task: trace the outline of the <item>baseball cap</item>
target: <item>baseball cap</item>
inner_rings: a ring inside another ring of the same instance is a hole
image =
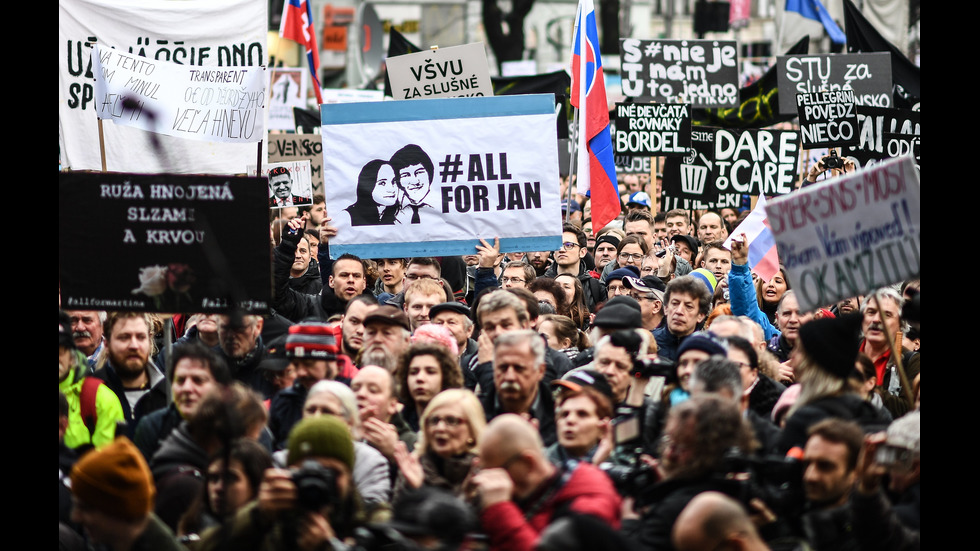
[[[573,370],[560,379],[556,379],[551,382],[552,386],[558,386],[566,388],[573,391],[578,391],[585,387],[591,387],[598,391],[610,399],[610,404],[615,404],[616,401],[611,386],[605,376],[600,372],[593,370]]]
[[[623,283],[624,287],[636,289],[641,292],[655,294],[658,300],[663,301],[666,286],[659,277],[652,275],[648,275],[640,278],[629,276],[623,278]]]
[[[646,207],[650,207],[651,202],[648,194],[642,191],[638,191],[631,194],[627,202],[627,206],[636,205]]]

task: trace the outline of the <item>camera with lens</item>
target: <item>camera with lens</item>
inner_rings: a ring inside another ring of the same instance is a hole
[[[309,511],[319,511],[329,505],[339,505],[341,501],[337,483],[338,475],[336,470],[325,466],[314,460],[307,459],[297,468],[292,470],[292,478],[297,490],[297,503],[301,509]]]
[[[825,168],[829,170],[830,169],[839,169],[843,168],[843,159],[839,157],[836,151],[832,149],[829,155],[825,156],[822,160]]]
[[[630,372],[630,376],[635,378],[644,379],[660,376],[666,379],[665,384],[676,382],[676,363],[670,360],[658,357],[651,358],[637,358],[633,360],[633,366]]]
[[[737,499],[748,508],[752,498],[759,498],[771,509],[786,517],[795,518],[802,512],[805,502],[805,496],[802,483],[803,477],[803,463],[797,458],[774,455],[759,457],[745,455],[737,448],[733,448],[725,454],[720,470],[716,474],[716,479],[723,482],[729,489],[729,495]]]

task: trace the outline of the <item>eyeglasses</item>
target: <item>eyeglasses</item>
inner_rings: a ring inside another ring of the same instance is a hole
[[[619,258],[625,260],[631,260],[638,261],[642,259],[645,255],[642,253],[627,253],[619,253]]]
[[[579,245],[578,243],[570,242],[564,242],[561,244],[561,248],[566,249],[570,249],[576,247],[580,246]]]
[[[526,279],[514,277],[507,277],[505,276],[500,278],[501,283],[506,284],[511,282],[516,284],[519,283],[524,283]]]
[[[453,428],[459,426],[466,420],[459,417],[449,415],[443,416],[434,415],[427,418],[425,423],[427,427],[435,427],[441,422],[445,422],[446,426]]]

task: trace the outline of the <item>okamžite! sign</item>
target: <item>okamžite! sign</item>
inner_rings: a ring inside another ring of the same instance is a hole
[[[62,307],[66,309],[125,310],[156,312],[225,312],[236,306],[252,314],[268,313],[271,296],[271,262],[269,244],[267,178],[64,172],[59,173],[59,270]]]
[[[875,289],[903,280],[920,273],[920,192],[919,177],[911,155],[883,162],[872,167],[810,186],[798,192],[772,200],[766,206],[767,217],[774,236],[780,260],[784,264],[802,310],[806,311],[836,302],[843,298],[867,294]]]
[[[557,133],[554,123],[554,96],[545,94],[472,98],[422,99],[409,102],[360,103],[320,105],[326,206],[339,233],[330,242],[331,255],[350,253],[366,258],[475,254],[480,239],[500,238],[501,251],[556,250],[561,242],[561,215],[559,191]]]

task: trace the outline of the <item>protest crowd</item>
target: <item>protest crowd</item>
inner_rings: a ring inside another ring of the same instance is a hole
[[[621,176],[622,215],[591,235],[590,203],[572,200],[558,250],[502,253],[489,236],[472,256],[366,259],[328,252],[337,232],[320,196],[289,219],[272,209],[275,294],[272,315],[176,314],[63,310],[59,313],[61,518],[62,542],[151,540],[153,549],[337,549],[397,542],[406,549],[706,549],[704,541],[752,540],[775,549],[917,549],[919,521],[919,280],[911,280],[804,313],[781,272],[765,282],[748,267],[748,239],[722,245],[749,210],[652,212],[645,175]]]
[[[323,119],[323,181],[317,186],[280,165],[238,180],[265,180],[269,190],[196,182],[191,187],[102,173],[99,205],[144,205],[177,188],[186,207],[157,212],[130,206],[127,222],[180,222],[192,229],[129,231],[121,249],[151,258],[135,241],[204,250],[214,275],[168,260],[139,270],[140,287],[121,293],[134,307],[79,309],[78,274],[63,266],[59,290],[59,546],[65,551],[285,551],[406,550],[474,551],[715,550],[891,551],[920,549],[920,283],[918,267],[918,169],[908,155],[899,163],[859,166],[838,147],[804,165],[789,188],[765,197],[757,173],[782,186],[782,168],[727,173],[728,191],[715,190],[708,207],[674,190],[709,173],[706,167],[675,163],[704,145],[690,139],[690,103],[657,114],[679,122],[670,165],[659,154],[652,169],[607,171],[590,144],[572,176],[562,176],[527,143],[554,154],[554,98],[527,96],[518,113],[549,135],[520,134],[468,156],[442,150],[439,133],[504,124],[486,101],[453,119],[411,115],[436,129],[397,143],[370,161],[329,159],[332,126]],[[795,127],[786,120],[770,135],[698,132],[756,157],[797,159]],[[405,121],[386,101],[333,125],[352,125],[350,150],[369,149],[376,137],[360,135],[355,125]],[[813,129],[827,122],[821,113],[851,112],[854,94],[807,95],[811,115]],[[97,66],[128,68],[139,55],[107,47],[94,59]],[[397,255],[462,242],[479,241],[466,255]],[[190,297],[205,287],[223,300],[196,308]],[[807,250],[802,235],[813,231],[836,238]],[[64,177],[61,191],[84,184],[80,169]],[[804,207],[820,192],[832,216]],[[516,219],[542,233],[504,234]],[[547,250],[515,250],[514,242],[558,245]],[[212,244],[241,235],[235,254]],[[110,286],[111,269],[82,284]],[[268,302],[247,295],[258,283]],[[357,175],[339,183],[338,166]],[[590,101],[572,94],[575,110]],[[623,50],[640,52],[638,39]]]

